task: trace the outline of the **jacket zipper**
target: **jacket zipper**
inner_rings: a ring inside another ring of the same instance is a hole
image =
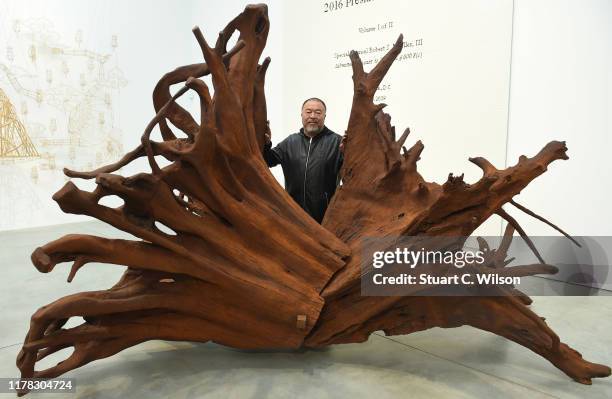
[[[309,141],[306,163],[305,168],[304,176],[303,193],[303,205],[305,209],[306,207],[306,178],[310,151],[312,139],[310,136]]]

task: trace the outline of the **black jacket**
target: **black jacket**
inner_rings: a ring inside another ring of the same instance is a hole
[[[309,214],[320,223],[339,182],[338,176],[343,159],[339,146],[341,141],[341,136],[324,127],[322,131],[312,139],[305,135],[303,129],[289,136],[275,147],[271,149],[271,143],[266,144],[264,148],[264,158],[270,168],[281,163],[285,179],[285,188],[292,198]]]

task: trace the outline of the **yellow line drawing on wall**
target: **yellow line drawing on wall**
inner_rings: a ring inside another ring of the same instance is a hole
[[[63,167],[79,170],[88,170],[116,161],[124,154],[121,106],[127,105],[124,89],[128,83],[120,62],[120,35],[92,22],[99,20],[99,16],[86,14],[78,21],[60,24],[47,18],[25,16],[9,11],[0,13],[0,123],[2,127],[0,165],[0,229],[28,226],[50,218],[65,219],[53,214],[54,209],[45,205],[49,196],[68,179],[62,172]]]
[[[27,158],[38,157],[39,155],[27,133],[25,128],[18,118],[13,105],[2,89],[0,89],[0,158]]]
[[[6,76],[11,86],[15,89],[17,93],[21,95],[26,96],[32,99],[37,99],[37,95],[36,91],[32,90],[28,90],[23,87],[19,82],[19,81],[13,72],[9,70],[9,68],[5,65],[0,63],[0,69]]]
[[[32,19],[14,19],[13,34],[7,32],[7,62],[0,61],[0,85],[4,84],[5,95],[9,96],[21,123],[25,128],[28,136],[38,154],[37,172],[30,175],[32,181],[39,180],[49,181],[50,176],[44,175],[45,171],[62,171],[57,165],[80,169],[93,169],[99,165],[121,156],[123,144],[120,118],[116,109],[121,99],[121,90],[128,84],[119,66],[117,52],[118,36],[113,33],[107,47],[94,40],[95,48],[85,44],[86,32],[78,28],[73,44],[65,39],[66,35],[56,31],[52,21],[42,18]]]

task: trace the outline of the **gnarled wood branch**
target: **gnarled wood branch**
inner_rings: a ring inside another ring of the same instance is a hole
[[[72,262],[68,282],[85,265],[92,262],[128,266],[121,280],[109,290],[71,294],[36,311],[16,362],[23,377],[51,378],[149,339],[211,341],[238,348],[297,348],[365,341],[372,332],[383,329],[387,334],[405,334],[430,328],[469,325],[504,336],[540,354],[581,384],[610,374],[610,368],[585,361],[558,338],[539,316],[526,307],[532,300],[511,286],[496,287],[495,296],[450,298],[437,296],[361,297],[361,256],[365,237],[419,236],[468,236],[494,213],[508,218],[501,206],[513,202],[513,198],[556,159],[567,159],[565,143],[551,142],[532,158],[521,157],[516,165],[500,171],[484,158],[469,159],[484,171],[481,179],[471,185],[451,175],[443,185],[424,181],[416,166],[424,146],[419,140],[407,151],[408,128],[397,141],[390,117],[372,102],[375,91],[403,47],[402,35],[372,71],[365,72],[358,54],[352,51],[354,95],[347,133],[342,185],[337,191],[321,226],[308,216],[277,183],[261,157],[267,120],[264,86],[269,57],[259,64],[269,28],[266,5],[247,6],[220,34],[214,48],[210,47],[197,27],[193,30],[206,62],[181,67],[163,76],[153,91],[155,115],[143,134],[142,144],[116,163],[87,172],[65,171],[72,178],[95,179],[97,187],[93,192],[83,191],[70,181],[52,197],[64,212],[88,215],[138,237],[132,241],[71,234],[36,249],[31,259],[40,272],[51,272],[58,263]],[[480,241],[487,254],[485,265],[470,265],[476,272],[518,276],[557,272],[554,266],[543,264],[508,267],[507,253],[514,229],[521,229],[512,219],[499,248],[492,249]],[[194,90],[200,99],[201,117],[199,123],[174,101],[187,90]],[[125,177],[112,173],[142,156],[147,156],[152,172]],[[36,362],[68,346],[75,350],[65,361],[44,370],[35,370]],[[99,203],[106,195],[122,198],[124,205],[113,209]],[[62,328],[71,317],[84,317],[85,323],[72,328]],[[442,275],[455,272],[437,265],[428,265],[432,274]],[[226,51],[227,41],[236,30],[240,35],[234,49]],[[160,126],[162,141],[155,141],[149,136],[155,126]],[[187,135],[179,140],[169,128],[168,121]],[[199,76],[212,75],[213,94]],[[184,82],[185,86],[171,97],[169,86]],[[161,168],[155,159],[161,155],[172,163]],[[436,287],[416,286],[415,294]]]

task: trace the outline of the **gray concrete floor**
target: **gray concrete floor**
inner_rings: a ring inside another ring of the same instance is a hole
[[[386,337],[381,333],[374,333],[367,343],[335,346],[321,351],[277,352],[251,352],[235,350],[217,345],[179,342],[150,341],[128,349],[110,358],[97,361],[64,375],[76,379],[76,394],[30,394],[26,397],[114,398],[388,398],[612,398],[612,378],[595,379],[591,387],[573,381],[541,357],[503,338],[468,327],[453,329],[434,329],[405,336]],[[68,272],[67,264],[58,266],[51,274],[41,274],[31,265],[29,257],[34,248],[68,233],[82,233],[121,238],[126,235],[98,222],[91,222],[0,233],[1,294],[0,377],[18,377],[15,359],[27,330],[30,316],[39,307],[68,294],[86,290],[105,289],[117,281],[124,268],[118,266],[91,264],[84,267],[70,285],[65,282]],[[581,352],[587,360],[612,366],[612,299],[607,292],[591,292],[592,296],[561,297],[555,296],[535,297],[533,307],[560,336],[561,340]],[[65,358],[69,351],[65,350],[45,360],[41,366],[50,366]],[[14,397],[10,393],[0,397]]]

